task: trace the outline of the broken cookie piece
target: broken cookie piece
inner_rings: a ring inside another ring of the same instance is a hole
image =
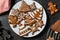
[[[56,4],[53,4],[53,2],[48,2],[48,9],[51,13],[52,16],[55,12],[57,12],[59,10],[56,8]]]

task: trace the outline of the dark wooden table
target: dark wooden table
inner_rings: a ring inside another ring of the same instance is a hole
[[[13,32],[8,23],[8,17],[10,10],[9,11],[4,13],[5,14],[0,15],[0,21],[1,21],[0,25],[1,27],[11,31],[11,33],[14,39],[12,40],[46,40],[47,33],[48,29],[50,26],[52,24],[59,19],[60,19],[60,12],[58,12],[52,16],[48,10],[47,8],[49,7],[47,5],[49,1],[51,1],[55,3],[56,5],[57,3],[57,8],[60,9],[60,0],[34,0],[40,3],[44,8],[46,10],[47,18],[47,23],[45,29],[41,32],[42,33],[32,38],[24,38],[19,36]],[[14,6],[13,5],[19,1],[21,0],[11,0],[11,5],[12,5],[10,9]],[[59,9],[59,11],[60,11],[60,10]]]

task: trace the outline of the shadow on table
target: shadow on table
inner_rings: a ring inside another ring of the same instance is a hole
[[[0,22],[0,28],[2,25],[0,20]]]

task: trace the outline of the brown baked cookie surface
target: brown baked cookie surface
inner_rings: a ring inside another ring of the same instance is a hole
[[[51,27],[51,29],[55,31],[60,32],[60,20],[57,20]]]

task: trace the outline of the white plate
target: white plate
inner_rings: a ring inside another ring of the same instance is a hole
[[[43,15],[42,19],[44,26],[41,28],[39,28],[40,31],[35,32],[33,36],[32,33],[28,33],[30,34],[27,36],[22,36],[25,37],[33,37],[37,35],[42,32],[45,27],[47,19],[47,17],[46,13],[44,9],[41,5],[41,4],[38,3],[38,2],[30,0],[23,0],[29,5],[34,2],[35,2],[36,7],[39,8],[43,8]],[[15,4],[11,10],[9,15],[11,15],[12,9],[16,9],[20,7],[21,6],[21,2],[23,1],[19,1],[19,2]],[[11,24],[10,26],[14,32],[18,35],[19,35],[19,33],[18,24],[16,28],[13,28]]]

